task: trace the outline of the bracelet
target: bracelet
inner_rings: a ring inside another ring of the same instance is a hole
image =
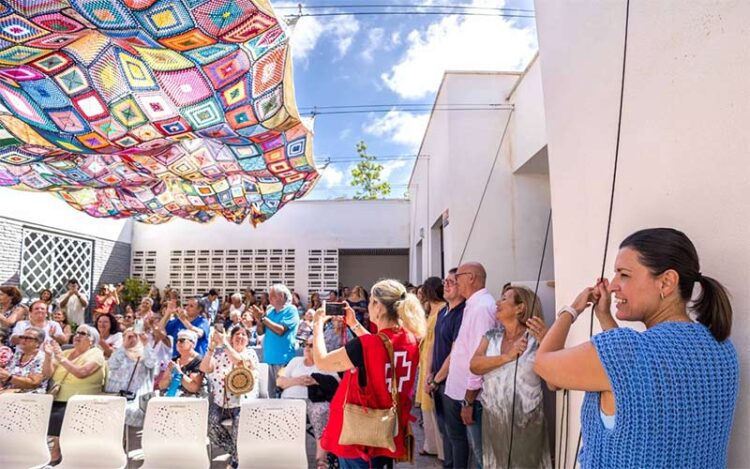
[[[559,318],[565,313],[566,313],[570,314],[572,318],[572,322],[575,322],[579,314],[575,309],[570,306],[566,305],[565,305],[558,311],[557,316]]]
[[[358,323],[352,327],[352,330],[356,330],[362,327],[360,323]]]

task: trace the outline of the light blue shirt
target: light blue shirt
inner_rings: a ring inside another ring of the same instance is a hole
[[[290,303],[279,311],[272,307],[267,311],[267,319],[286,328],[283,335],[278,335],[269,328],[265,327],[265,332],[263,340],[264,356],[264,362],[270,365],[287,365],[291,359],[295,357],[298,346],[296,338],[300,320],[297,308]]]

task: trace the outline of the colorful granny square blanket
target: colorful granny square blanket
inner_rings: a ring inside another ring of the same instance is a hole
[[[312,133],[301,121],[295,104],[288,33],[267,0],[0,0],[0,186],[54,193],[75,208],[95,217],[131,218],[148,223],[162,223],[176,217],[207,223],[218,215],[238,224],[249,218],[254,225],[272,216],[285,204],[306,194],[319,178],[312,157]]]

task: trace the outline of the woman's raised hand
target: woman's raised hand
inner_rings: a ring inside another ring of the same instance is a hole
[[[528,340],[524,335],[513,343],[511,350],[509,353],[514,359],[518,358],[526,349],[528,345]]]
[[[526,325],[529,331],[535,338],[538,343],[541,343],[548,330],[545,324],[543,319],[538,317],[533,317],[526,321]]]
[[[345,312],[344,319],[347,326],[352,327],[356,326],[358,322],[354,311],[346,300],[343,303]]]

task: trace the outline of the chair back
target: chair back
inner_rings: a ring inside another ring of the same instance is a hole
[[[141,468],[208,468],[210,464],[207,447],[208,400],[204,398],[178,397],[155,397],[149,400],[145,418],[142,440],[142,447],[144,454],[144,464]]]
[[[50,453],[47,444],[47,437],[48,425],[52,406],[53,396],[46,394],[16,393],[5,393],[0,395],[0,467],[5,469],[16,468],[43,467],[50,462]]]
[[[237,441],[239,468],[308,468],[306,449],[306,404],[304,400],[294,399],[258,399],[244,402],[241,409]]]
[[[124,468],[127,464],[127,456],[123,448],[126,401],[125,397],[105,395],[75,395],[68,400],[60,436],[60,442],[63,460],[59,468],[73,468],[90,466],[94,461],[99,468]]]
[[[271,393],[269,389],[269,375],[270,369],[268,364],[264,363],[259,363],[258,368],[259,384],[258,382],[259,390],[259,398],[268,398]]]

